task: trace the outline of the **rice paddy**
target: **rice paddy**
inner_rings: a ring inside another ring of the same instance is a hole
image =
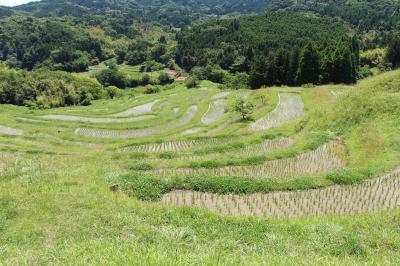
[[[133,115],[139,115],[148,113],[152,112],[152,110],[153,106],[160,100],[156,100],[152,102],[151,102],[138,106],[136,106],[125,111],[115,114],[114,115],[114,116],[119,117],[121,117]]]
[[[210,103],[209,108],[202,118],[202,123],[206,125],[209,125],[219,121],[219,120],[224,118],[227,115],[225,111],[228,104],[228,100],[217,100]]]
[[[194,169],[189,168],[185,169],[175,169],[171,168],[167,169],[162,169],[154,171],[155,174],[166,175],[173,175],[196,176],[202,175],[207,176],[231,176],[254,177],[268,178],[289,177],[324,173],[344,168],[346,164],[342,157],[344,153],[344,148],[340,143],[332,142],[320,147],[314,151],[302,154],[296,157],[277,160],[268,161],[260,165],[250,166],[230,166],[221,168],[209,169],[206,168]]]
[[[2,126],[0,126],[0,134],[8,135],[12,135],[16,136],[21,135],[24,133],[22,132],[24,131],[20,130],[14,128]]]
[[[150,136],[162,132],[177,128],[178,127],[183,126],[190,122],[190,121],[195,115],[197,110],[197,106],[191,106],[181,118],[171,123],[154,127],[135,130],[122,131],[102,130],[98,129],[82,128],[78,128],[75,130],[75,134],[88,137],[105,138],[130,138]]]
[[[277,107],[273,111],[257,121],[251,125],[250,130],[256,131],[267,130],[301,118],[304,116],[304,106],[301,98],[299,95],[292,93],[279,93],[279,103]]]
[[[44,110],[38,110],[6,105],[0,107],[0,261],[6,256],[11,265],[32,264],[64,264],[52,259],[41,259],[44,253],[51,257],[69,256],[63,262],[70,261],[69,250],[73,250],[75,254],[94,248],[92,255],[102,246],[114,254],[120,254],[120,248],[129,243],[135,243],[127,253],[132,254],[145,243],[152,254],[161,248],[162,252],[188,247],[188,256],[210,247],[210,257],[217,246],[224,250],[253,248],[253,237],[280,253],[288,243],[293,246],[293,236],[303,236],[307,230],[319,231],[309,238],[330,236],[336,244],[338,233],[343,234],[339,245],[353,233],[367,227],[369,233],[374,228],[374,234],[360,233],[362,239],[373,235],[380,246],[395,245],[391,236],[398,232],[398,210],[400,206],[399,131],[397,121],[383,116],[340,131],[331,131],[329,126],[318,126],[335,116],[319,112],[323,106],[341,106],[348,93],[339,97],[331,92],[348,90],[329,86],[311,88],[269,88],[256,91],[246,90],[219,90],[218,85],[203,81],[200,88],[188,90],[181,82],[156,94],[146,95],[139,91],[128,91],[113,100],[95,100],[91,106],[75,106]],[[240,96],[254,105],[254,111],[249,119],[245,120],[232,107]],[[386,240],[382,234],[388,223],[392,228]],[[365,217],[370,217],[378,226],[366,225]],[[283,235],[287,236],[283,243],[277,244]],[[326,239],[321,239],[318,245],[326,245]],[[273,226],[283,226],[278,233]],[[208,259],[202,258],[198,264],[203,264]],[[308,239],[299,241],[310,243],[315,241]],[[260,256],[256,250],[253,257]],[[303,247],[306,253],[310,246]]]
[[[82,122],[97,123],[115,123],[134,122],[149,119],[155,117],[151,115],[145,115],[137,117],[127,118],[98,118],[82,117],[78,116],[58,115],[45,115],[47,116],[43,116],[39,117],[42,119],[49,120],[74,121]]]
[[[284,192],[280,192],[265,194],[260,193],[247,195],[226,195],[188,191],[174,191],[167,194],[162,198],[162,203],[180,207],[189,207],[204,208],[208,210],[226,215],[237,216],[245,215],[250,216],[282,218],[295,218],[307,216],[336,215],[350,215],[394,209],[400,208],[400,168],[381,177],[359,184],[351,186],[337,186],[326,188],[306,191]]]

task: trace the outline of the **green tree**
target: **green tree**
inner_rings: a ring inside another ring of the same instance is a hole
[[[243,120],[248,119],[249,117],[253,112],[254,108],[253,104],[247,101],[243,98],[241,98],[237,100],[235,104],[234,109],[237,112],[239,112]]]
[[[388,62],[391,63],[394,68],[399,67],[400,65],[400,36],[396,36],[392,38],[392,39],[389,43],[386,56]]]
[[[109,68],[102,71],[98,74],[96,75],[96,79],[103,85],[107,87],[108,86],[115,86],[119,88],[124,89],[127,85],[127,79],[125,75],[116,68],[112,67]]]
[[[193,76],[188,77],[186,81],[186,86],[188,89],[193,88],[194,88],[198,87],[200,83],[199,79],[195,76],[191,75]]]
[[[264,78],[266,70],[265,60],[262,56],[261,58],[259,58],[253,63],[249,76],[249,84],[251,88],[255,89],[259,88],[263,85],[265,84],[265,78]]]
[[[174,80],[169,74],[165,72],[161,72],[158,78],[160,85],[164,85],[169,84],[174,82]]]
[[[308,45],[306,45],[301,54],[299,64],[299,69],[297,75],[297,79],[300,84],[305,84],[310,83],[317,84],[319,81],[320,67],[320,63],[318,54],[314,47],[310,42]]]

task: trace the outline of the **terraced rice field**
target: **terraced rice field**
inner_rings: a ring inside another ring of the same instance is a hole
[[[140,115],[148,113],[151,113],[152,111],[153,106],[158,102],[159,102],[159,100],[155,100],[155,101],[150,102],[142,105],[131,108],[127,110],[113,115],[113,116],[118,117],[124,117],[134,115]]]
[[[23,131],[18,129],[12,128],[10,127],[0,126],[0,134],[9,135],[11,135],[18,136],[23,134]]]
[[[202,140],[174,141],[157,144],[157,143],[153,144],[149,144],[132,146],[124,148],[121,150],[126,151],[144,152],[151,153],[161,153],[168,152],[185,151],[191,149],[195,147],[200,147],[216,145],[221,142],[221,139],[216,139],[210,138],[212,139]]]
[[[291,158],[287,158],[278,160],[268,161],[261,165],[241,166],[231,166],[213,169],[204,168],[196,169],[189,168],[183,169],[161,169],[153,171],[153,173],[163,175],[201,176],[234,176],[247,177],[270,178],[287,177],[307,175],[324,173],[343,168],[347,165],[346,164],[344,156],[345,152],[345,147],[340,143],[334,141],[324,145],[313,151]]]
[[[120,123],[135,122],[153,118],[156,116],[150,115],[145,115],[137,117],[127,118],[98,118],[82,117],[78,116],[58,115],[45,115],[47,116],[43,116],[39,117],[39,118],[47,120],[51,120],[70,121],[84,122],[95,123]]]
[[[294,182],[298,179],[309,181],[326,178],[326,174],[349,167],[347,148],[340,138],[318,141],[314,150],[310,150],[307,139],[300,132],[289,131],[282,133],[287,128],[283,127],[277,133],[269,130],[300,119],[305,115],[304,96],[300,88],[292,92],[264,91],[265,95],[279,95],[279,103],[268,97],[262,101],[256,97],[261,94],[243,90],[222,92],[212,86],[189,91],[185,89],[161,92],[155,95],[134,97],[137,106],[127,109],[132,103],[132,97],[96,103],[94,107],[69,107],[52,110],[24,110],[17,112],[12,108],[4,110],[4,125],[0,126],[0,143],[1,151],[9,150],[36,153],[75,157],[94,155],[96,159],[109,161],[114,175],[133,173],[145,176],[155,176],[163,180],[191,180],[213,178],[232,178],[270,182]],[[225,215],[237,216],[241,215],[286,218],[321,215],[339,215],[384,210],[398,207],[400,169],[387,175],[355,186],[336,186],[315,190],[242,195],[222,195],[192,191],[175,190],[164,195],[160,203],[174,206],[203,208]],[[0,175],[5,173],[6,166],[16,175],[26,168],[32,170],[29,159],[20,164],[20,152],[0,154]],[[226,107],[240,96],[255,103],[254,120],[242,120],[239,114]],[[328,97],[337,98],[331,93],[331,88],[326,88]],[[174,189],[193,189],[185,185]]]
[[[225,112],[225,110],[228,104],[228,100],[217,100],[210,103],[209,108],[202,118],[202,123],[206,125],[209,125],[215,123],[224,118],[227,114],[227,112]]]
[[[346,215],[380,211],[400,208],[400,168],[393,172],[378,178],[359,184],[351,186],[337,186],[321,189],[305,191],[287,192],[281,192],[265,194],[237,195],[223,195],[190,191],[174,191],[164,195],[161,201],[165,204],[181,207],[189,207],[204,208],[208,210],[226,215],[238,216],[242,215],[251,216],[283,218],[291,218],[307,216],[334,215]]]
[[[150,136],[155,134],[159,134],[164,132],[170,130],[183,126],[191,121],[195,115],[197,111],[197,106],[191,106],[181,118],[172,122],[168,124],[158,126],[149,128],[135,130],[121,131],[106,130],[86,128],[78,128],[75,130],[75,134],[88,137],[103,138],[130,138]]]
[[[266,116],[258,120],[250,126],[250,130],[255,131],[261,131],[270,129],[274,127],[280,126],[292,121],[302,118],[304,115],[304,105],[300,95],[293,93],[279,93],[279,103],[277,107],[270,113]]]
[[[223,92],[216,94],[212,96],[212,99],[218,99],[227,97],[232,93],[230,92]]]
[[[186,130],[181,133],[182,136],[192,135],[195,134],[205,131],[206,129],[202,127],[193,127],[195,128],[191,128]]]

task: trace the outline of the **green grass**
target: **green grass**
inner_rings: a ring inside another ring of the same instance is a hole
[[[63,157],[50,162],[50,157],[45,156],[34,160],[45,165],[37,174],[26,173],[6,182],[2,181],[1,191],[2,217],[7,217],[2,226],[0,260],[6,264],[138,264],[138,259],[146,264],[250,264],[262,264],[266,261],[279,264],[314,264],[317,260],[319,265],[346,264],[394,264],[399,260],[400,238],[398,228],[399,212],[395,211],[351,217],[328,217],[282,220],[247,218],[229,218],[191,209],[164,207],[157,203],[141,202],[121,192],[109,192],[107,179],[98,177],[114,177],[115,171],[93,158],[84,158]],[[153,192],[160,190],[155,183]],[[72,165],[77,166],[71,169],[67,166]]]
[[[203,126],[201,119],[214,95],[220,92],[218,85],[210,82],[202,82],[201,88],[187,90],[182,82],[175,83],[171,88],[154,95],[143,95],[140,90],[126,90],[118,99],[94,101],[92,106],[67,107],[48,110],[36,110],[8,105],[0,106],[1,125],[24,130],[24,136],[0,136],[0,264],[9,265],[85,264],[98,265],[187,265],[377,265],[396,265],[400,258],[400,212],[396,210],[343,217],[314,217],[286,220],[245,217],[226,217],[203,210],[163,206],[158,200],[166,193],[175,189],[193,190],[218,193],[247,193],[318,188],[336,184],[349,185],[377,176],[399,166],[400,158],[400,145],[399,70],[368,79],[355,86],[326,86],[311,88],[270,88],[251,92],[248,99],[256,105],[253,119],[259,119],[276,107],[278,92],[298,92],[303,99],[307,115],[302,121],[295,121],[266,132],[248,132],[249,122],[234,121],[211,137],[201,133],[188,136],[180,135],[185,130],[201,126],[207,132],[219,125]],[[258,165],[271,160],[293,157],[316,148],[339,137],[346,145],[347,168],[322,175],[296,176],[288,178],[267,178],[197,176],[189,177],[172,175],[163,177],[146,173],[154,169],[191,167],[196,168],[217,168],[229,165]],[[194,103],[199,107],[196,115],[188,124],[149,137],[130,139],[102,139],[83,137],[73,134],[76,128],[83,127],[119,130],[151,127],[173,121]],[[97,124],[61,121],[49,121],[38,119],[41,115],[58,114],[92,117],[108,117],[132,107],[150,102],[160,99],[153,109],[154,119],[132,123],[105,123]],[[294,144],[287,149],[269,154],[243,156],[237,152],[249,145],[257,144],[278,137],[291,137]],[[135,152],[123,150],[136,145],[168,143],[175,140],[186,141],[199,141],[206,144],[172,152]],[[230,111],[221,124],[234,119],[238,114]],[[232,105],[241,90],[232,92],[228,99]],[[119,191],[110,192],[109,185],[119,184]],[[332,95],[331,90],[345,92],[339,97]],[[175,116],[172,111],[180,107],[181,113]]]

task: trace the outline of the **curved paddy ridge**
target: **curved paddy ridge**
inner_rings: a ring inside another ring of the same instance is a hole
[[[119,123],[134,122],[141,121],[153,118],[156,116],[152,115],[145,115],[137,117],[125,118],[99,118],[83,117],[79,116],[59,115],[47,115],[43,116],[40,116],[39,118],[47,120],[71,121],[78,122],[100,123]]]
[[[106,130],[86,128],[78,128],[75,130],[75,134],[88,137],[105,138],[130,138],[150,136],[155,134],[159,134],[165,131],[171,130],[185,125],[193,119],[199,107],[195,106],[191,106],[181,118],[167,124],[143,129],[122,131]]]

